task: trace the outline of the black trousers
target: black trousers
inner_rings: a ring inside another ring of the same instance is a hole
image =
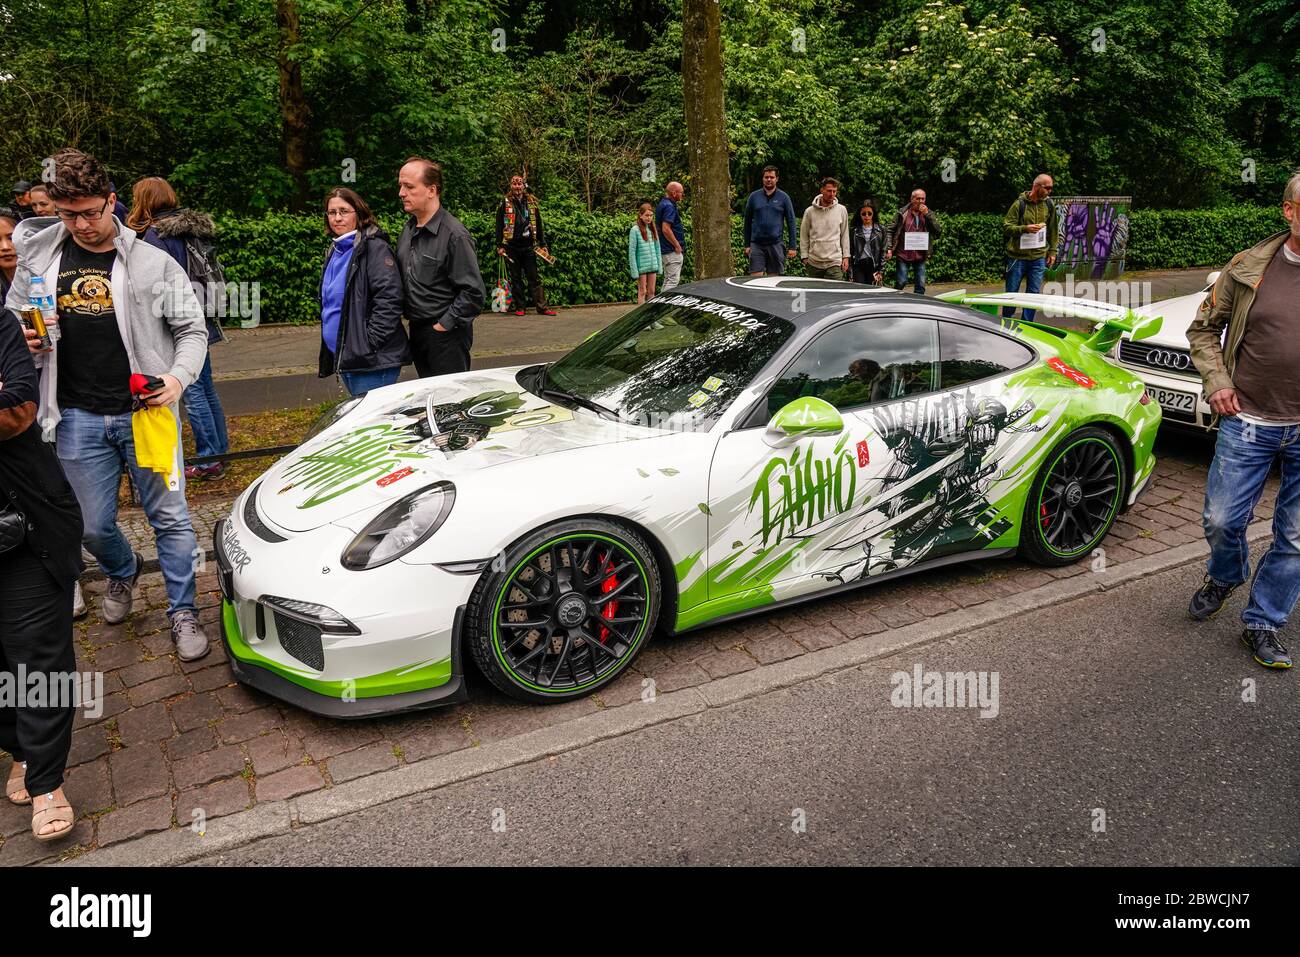
[[[533,305],[540,310],[546,308],[545,294],[538,271],[536,253],[532,247],[517,248],[506,245],[509,280],[514,309],[519,310],[525,309],[524,293],[525,289],[524,279],[526,275]]]
[[[0,747],[12,755],[15,762],[27,761],[25,788],[33,795],[51,792],[62,785],[71,742],[75,710],[75,702],[63,699],[58,707],[17,707],[19,665],[27,676],[37,673],[65,675],[76,671],[72,624],[73,581],[61,586],[25,543],[0,556],[0,680],[11,682],[15,699],[0,702]],[[50,682],[49,687],[68,688],[71,682]]]
[[[867,259],[855,260],[851,262],[851,280],[854,282],[868,284],[875,284],[874,275],[878,270],[873,260]]]
[[[417,373],[421,378],[458,372],[468,371],[470,367],[470,355],[473,337],[472,324],[460,324],[446,332],[440,332],[429,326],[412,327],[410,331],[410,344]]]

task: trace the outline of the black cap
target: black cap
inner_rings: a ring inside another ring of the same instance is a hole
[[[19,180],[14,185],[12,192],[15,195],[19,195],[28,192],[31,188],[31,183],[24,180]]]

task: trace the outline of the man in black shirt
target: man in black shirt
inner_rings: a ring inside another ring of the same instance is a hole
[[[121,415],[132,411],[132,400],[129,389],[130,363],[119,329],[111,290],[111,270],[117,254],[113,247],[98,253],[85,249],[70,237],[63,243],[57,281],[56,302],[61,332],[57,397],[60,408],[75,408],[101,415]]]
[[[398,254],[404,286],[404,311],[410,327],[411,346],[417,373],[422,377],[468,371],[473,336],[472,323],[481,310],[487,295],[479,268],[474,242],[466,228],[442,206],[442,169],[437,163],[415,156],[405,163],[399,173],[399,194],[405,211],[410,215],[398,241]]]
[[[117,525],[119,477],[124,466],[130,473],[154,533],[178,658],[191,661],[209,653],[209,643],[196,615],[196,558],[200,555],[185,499],[177,404],[185,387],[198,377],[206,356],[207,336],[203,312],[182,267],[166,252],[141,241],[113,215],[115,197],[104,169],[95,158],[73,149],[56,153],[53,179],[48,184],[58,220],[51,226],[20,226],[14,237],[20,260],[6,303],[12,309],[25,303],[34,277],[43,277],[45,288],[54,293],[58,324],[52,350],[42,350],[34,332],[28,331],[28,349],[38,354],[42,380],[37,416],[43,440],[53,443],[84,516],[84,543],[109,580],[99,607],[106,624],[119,624],[132,613],[134,585],[145,563]],[[169,471],[142,463],[137,451],[130,382],[135,373],[160,383],[145,393],[145,404],[166,410],[178,428],[170,451],[164,436],[161,452],[173,461]]]

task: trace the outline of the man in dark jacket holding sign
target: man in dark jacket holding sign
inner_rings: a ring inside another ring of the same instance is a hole
[[[885,256],[886,260],[897,255],[898,268],[895,284],[896,290],[902,291],[909,282],[909,269],[915,281],[914,290],[919,296],[925,293],[925,265],[933,249],[933,243],[940,235],[941,229],[937,218],[926,202],[926,192],[916,188],[911,194],[909,204],[898,211],[890,227],[889,247]]]

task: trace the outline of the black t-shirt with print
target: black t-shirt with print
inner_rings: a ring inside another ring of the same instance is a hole
[[[100,253],[88,252],[70,238],[63,245],[57,284],[56,301],[61,335],[57,356],[57,400],[60,408],[76,408],[97,414],[112,415],[130,412],[132,403],[129,388],[130,362],[119,331],[112,297],[111,274],[116,253],[113,249]]]

